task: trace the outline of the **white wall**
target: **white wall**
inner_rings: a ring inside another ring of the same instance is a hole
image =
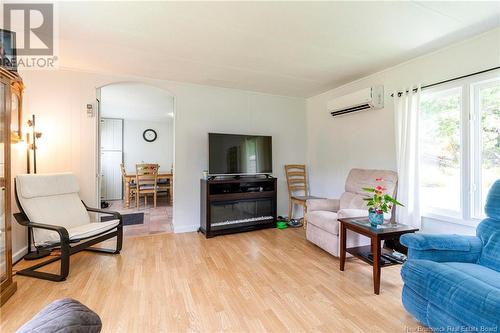
[[[305,100],[300,98],[282,97],[245,91],[139,78],[65,70],[56,71],[26,71],[21,73],[26,86],[24,105],[26,112],[37,114],[37,126],[44,134],[39,143],[38,160],[39,172],[73,171],[78,177],[80,182],[82,199],[92,204],[96,203],[95,159],[96,135],[96,120],[86,116],[85,105],[89,103],[95,103],[96,88],[112,83],[128,81],[143,82],[165,89],[175,97],[175,136],[174,231],[193,231],[199,226],[199,181],[202,171],[208,168],[208,132],[219,132],[273,135],[273,162],[274,174],[278,179],[278,213],[285,214],[287,210],[287,194],[282,165],[289,163],[306,163],[306,136],[304,131],[305,117]],[[14,252],[20,249],[24,239],[19,238],[15,243]]]
[[[21,73],[26,85],[24,105],[26,114],[36,113],[37,125],[44,134],[39,145],[39,172],[73,171],[79,178],[82,198],[90,203],[96,204],[95,159],[96,132],[95,119],[86,117],[85,108],[86,103],[95,103],[95,89],[110,83],[128,81],[148,83],[167,90],[175,96],[176,107],[175,138],[174,227],[176,231],[194,230],[199,223],[199,184],[200,172],[207,168],[207,135],[208,131],[273,135],[273,167],[279,180],[278,212],[285,215],[287,208],[286,187],[282,168],[283,164],[309,162],[312,194],[336,197],[342,192],[345,178],[350,168],[355,167],[396,169],[392,102],[389,92],[417,83],[430,83],[500,65],[500,28],[467,41],[422,57],[308,99],[306,107],[304,99],[275,96],[244,91],[131,77],[66,70],[50,71],[26,71]],[[384,84],[386,89],[386,107],[382,110],[361,113],[333,119],[326,111],[326,102],[332,98],[374,84]],[[14,253],[25,245],[24,230],[14,223]],[[442,223],[441,227],[432,226],[429,230],[453,232],[455,226]],[[472,233],[473,227],[457,231],[463,233]],[[306,123],[307,135],[303,129]]]
[[[162,121],[152,121],[134,120],[124,119],[124,143],[123,147],[124,151],[124,163],[126,171],[134,171],[137,163],[156,163],[160,165],[160,171],[170,171],[173,164],[173,121],[171,117]],[[153,142],[148,142],[143,139],[143,132],[147,129],[152,129],[156,131],[157,135],[157,139]]]
[[[390,93],[420,83],[424,85],[498,66],[500,65],[500,28],[468,40],[361,79],[308,99],[307,106],[308,159],[312,194],[330,197],[337,197],[343,192],[344,182],[349,170],[354,167],[369,168],[396,169],[393,103]],[[361,112],[341,117],[332,118],[326,109],[327,102],[335,97],[377,84],[385,85],[385,109]],[[424,230],[435,232],[473,233],[475,228],[459,226],[453,224],[424,221]]]

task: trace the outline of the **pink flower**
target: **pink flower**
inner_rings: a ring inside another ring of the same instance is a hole
[[[379,209],[375,211],[377,212],[375,213],[379,214],[383,214],[383,211]]]
[[[375,190],[378,191],[382,191],[386,190],[386,188],[382,186],[379,185],[375,187]]]
[[[382,178],[376,178],[377,183],[378,182],[381,182],[385,180]]]

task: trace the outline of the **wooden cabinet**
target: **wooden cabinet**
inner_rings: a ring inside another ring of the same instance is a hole
[[[21,79],[16,75],[0,68],[0,185],[1,189],[0,194],[0,305],[3,305],[8,299],[17,289],[17,285],[12,276],[12,241],[11,218],[11,165],[10,161],[11,143],[16,142],[21,139],[22,97],[22,91],[23,87]],[[16,118],[12,122],[12,117]]]

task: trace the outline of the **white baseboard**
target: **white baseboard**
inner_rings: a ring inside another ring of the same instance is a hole
[[[178,233],[193,232],[197,231],[199,227],[199,225],[195,225],[179,226],[175,226],[174,224],[174,233]]]
[[[13,254],[13,261],[14,263],[20,260],[26,255],[28,251],[28,247],[26,246],[20,250]]]

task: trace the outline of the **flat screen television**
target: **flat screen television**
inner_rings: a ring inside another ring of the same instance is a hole
[[[245,135],[231,134],[209,133],[209,175],[243,175],[266,174],[272,173],[272,136]]]

